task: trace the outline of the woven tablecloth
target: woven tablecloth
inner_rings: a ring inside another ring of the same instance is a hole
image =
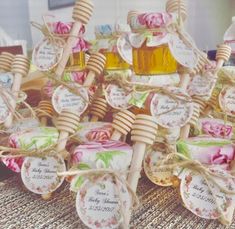
[[[20,177],[14,176],[0,183],[0,229],[84,229],[86,228],[80,220],[76,212],[75,205],[75,197],[69,190],[68,184],[65,184],[56,192],[51,200],[47,201],[42,200],[40,196],[25,190],[20,180]],[[229,227],[223,226],[216,221],[208,220],[204,220],[194,215],[182,206],[176,190],[172,188],[160,188],[150,182],[146,177],[141,177],[138,188],[138,193],[141,203],[140,207],[136,209],[132,218],[131,225],[137,229],[222,229],[226,228],[235,229],[235,217],[233,224]]]

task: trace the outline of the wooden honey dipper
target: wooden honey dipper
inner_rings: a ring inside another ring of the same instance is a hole
[[[80,119],[80,117],[74,111],[65,109],[64,111],[63,109],[57,120],[56,124],[57,128],[60,132],[60,133],[57,146],[56,148],[57,152],[61,152],[63,157],[66,158],[68,155],[63,154],[63,152],[65,148],[69,134],[74,134],[76,131],[77,130]]]
[[[190,127],[192,126],[196,126],[199,118],[200,116],[200,108],[199,104],[195,103],[194,104],[194,108],[192,118],[190,120],[186,125],[181,128],[180,133],[180,139],[184,139],[188,138],[190,131]]]
[[[42,100],[42,102],[41,100],[38,106],[39,110],[37,113],[38,118],[39,118],[42,125],[43,126],[47,126],[48,117],[49,118],[51,118],[53,116],[54,110],[51,102],[46,100]]]
[[[135,10],[132,10],[128,12],[127,19],[127,24],[131,25],[131,18],[134,16],[141,14],[140,12]]]
[[[0,56],[0,72],[10,72],[11,70],[11,66],[15,56],[13,54],[6,52],[2,52]]]
[[[12,66],[11,70],[14,75],[14,81],[12,87],[12,91],[15,98],[14,102],[12,102],[12,109],[15,110],[16,106],[16,101],[18,97],[21,85],[22,79],[23,77],[27,76],[30,67],[30,63],[27,57],[26,57],[22,55],[16,55],[12,64]],[[7,128],[11,127],[13,119],[13,113],[10,113],[10,114],[3,125]]]
[[[221,44],[220,46],[219,44],[216,54],[216,62],[217,60],[216,68],[216,72],[218,72],[221,68],[223,66],[224,62],[229,60],[231,53],[231,47],[225,44]]]
[[[186,91],[189,83],[190,83],[191,78],[190,77],[190,69],[187,68],[182,66],[179,66],[178,68],[178,72],[180,76],[180,81],[179,86],[182,90]]]
[[[91,86],[94,80],[96,75],[100,75],[103,71],[106,62],[106,58],[103,54],[99,53],[93,53],[90,57],[87,63],[87,64],[86,68],[88,69],[88,73],[84,83],[83,85],[88,87]]]
[[[185,21],[187,17],[187,11],[186,2],[183,0],[168,0],[166,4],[166,12],[169,13],[177,13],[179,12],[179,8],[180,6],[180,10],[181,16],[183,21]]]
[[[108,110],[108,108],[107,101],[103,98],[96,98],[98,99],[94,99],[92,105],[91,104],[91,109],[90,113],[92,116],[90,121],[92,122],[96,122],[100,119],[101,121],[105,116]]]
[[[111,140],[120,140],[122,136],[125,136],[131,131],[133,123],[135,122],[135,117],[137,116],[131,112],[127,110],[123,110],[119,112],[114,116],[113,124],[112,122],[112,126],[114,130],[114,131],[111,137]]]
[[[93,3],[89,0],[80,0],[75,2],[75,6],[74,7],[72,16],[75,21],[72,27],[69,37],[68,37],[66,45],[65,44],[63,55],[61,60],[58,65],[56,70],[55,73],[58,78],[61,78],[72,51],[72,49],[75,45],[78,39],[78,35],[81,28],[83,24],[87,24],[93,12]]]

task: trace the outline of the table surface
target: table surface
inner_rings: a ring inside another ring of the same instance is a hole
[[[52,199],[48,201],[42,200],[40,196],[29,192],[24,188],[19,176],[14,176],[6,180],[5,180],[0,183],[0,228],[3,229],[83,229],[88,228],[83,225],[76,213],[75,204],[75,195],[69,191],[69,185],[65,183],[54,195]],[[182,206],[177,190],[170,188],[165,188],[159,187],[151,183],[144,175],[139,181],[138,194],[141,204],[135,211],[132,218],[131,225],[136,229],[220,229],[235,229],[235,217],[233,223],[229,228],[222,225],[215,220],[204,220],[194,215]]]

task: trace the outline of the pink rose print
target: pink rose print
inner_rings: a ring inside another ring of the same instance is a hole
[[[232,126],[218,123],[210,121],[206,121],[202,123],[202,129],[205,133],[214,137],[221,137],[230,139],[232,136],[233,130]]]
[[[14,172],[19,173],[21,172],[21,168],[24,160],[23,158],[13,158],[15,159],[9,158],[5,158],[3,159],[2,160],[2,161],[8,168]]]
[[[73,163],[77,164],[78,163],[81,161],[83,154],[83,152],[79,151],[78,151],[73,154],[72,155],[72,159]]]
[[[211,155],[211,164],[229,164],[233,159],[235,154],[233,146],[229,145],[230,146],[226,146],[222,148],[218,149],[218,152],[214,154]]]
[[[112,131],[112,126],[111,128],[108,124],[107,126],[105,126],[101,128],[97,128],[92,130],[88,133],[87,133],[86,137],[88,140],[89,141],[105,141],[110,139]]]
[[[216,66],[216,61],[210,61],[210,64],[206,64],[204,67],[206,72],[207,71],[215,70]]]
[[[68,34],[70,31],[73,23],[69,22],[71,23],[56,22],[58,23],[54,23],[53,28],[54,26],[54,30],[53,32],[57,34]]]
[[[150,29],[162,27],[168,24],[172,19],[172,15],[167,13],[146,13],[138,16],[138,20],[140,24],[145,26]]]
[[[87,73],[83,71],[79,72],[74,72],[70,73],[72,74],[73,81],[74,81],[82,85],[84,83],[86,76]]]

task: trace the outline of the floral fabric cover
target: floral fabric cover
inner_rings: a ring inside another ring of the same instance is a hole
[[[227,122],[225,123],[223,120],[211,118],[203,118],[199,120],[199,121],[201,132],[204,134],[209,135],[216,138],[220,138],[231,139],[233,135],[233,126],[231,123]]]
[[[204,136],[200,137],[197,137],[191,138],[184,140],[179,140],[177,143],[177,151],[182,154],[193,160],[197,160],[204,164],[222,165],[226,168],[228,168],[230,162],[235,159],[235,147],[230,140],[218,138],[215,138]]]
[[[57,142],[59,134],[56,128],[50,127],[37,127],[39,128],[30,129],[12,134],[9,138],[9,146],[15,148],[25,149],[26,150],[45,148]],[[6,158],[2,159],[2,161],[7,167],[13,171],[18,173],[21,171],[21,167],[24,160],[23,156],[18,158]]]
[[[63,38],[63,35],[69,35],[70,32],[73,25],[73,22],[65,22],[57,21],[59,22],[48,23],[48,25],[52,32],[59,35]],[[78,36],[78,40],[76,44],[73,48],[73,53],[84,51],[87,51],[89,47],[89,43],[81,36],[85,33],[85,26],[82,26],[79,32]]]
[[[91,142],[80,145],[73,150],[72,155],[72,167],[80,169],[91,169],[108,168],[113,169],[117,171],[122,171],[125,173],[128,169],[130,165],[132,157],[132,147],[125,143],[118,141],[100,141],[98,142]],[[72,179],[71,188],[73,191],[77,191],[80,187],[83,182],[84,182],[85,178],[80,176],[77,176]]]

